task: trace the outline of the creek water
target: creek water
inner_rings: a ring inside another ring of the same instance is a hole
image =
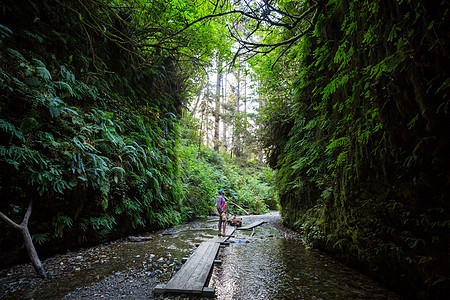
[[[0,299],[75,299],[104,298],[108,299],[125,298],[133,293],[132,299],[150,299],[154,296],[151,290],[159,282],[167,282],[180,267],[182,258],[195,250],[195,244],[209,239],[217,234],[217,223],[210,218],[174,227],[166,230],[147,234],[153,237],[152,241],[134,243],[124,239],[91,248],[56,256],[42,262],[49,274],[49,278],[44,280],[37,277],[29,265],[16,266],[0,272]],[[218,252],[223,264],[214,267],[209,285],[215,288],[216,299],[401,299],[398,295],[367,277],[316,250],[308,249],[303,246],[300,236],[282,226],[278,212],[273,212],[265,215],[243,217],[243,225],[262,220],[264,224],[248,231],[236,230],[233,237],[229,239],[231,245]],[[96,286],[95,290],[88,286]]]
[[[241,231],[236,231],[235,236],[238,241],[246,240],[246,243],[232,243],[221,252],[222,266],[214,269],[210,285],[216,287],[216,299],[401,299],[398,295],[365,276],[318,251],[305,248],[299,235],[282,227],[278,212],[262,216],[245,216],[243,222],[248,223],[261,220],[267,221],[263,225],[255,228],[255,232]]]

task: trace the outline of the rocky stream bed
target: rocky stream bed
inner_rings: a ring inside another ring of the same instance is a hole
[[[217,234],[217,224],[209,218],[174,227],[163,231],[143,234],[153,240],[138,242],[133,242],[125,238],[89,248],[72,251],[43,260],[44,267],[48,273],[48,279],[43,279],[37,276],[30,264],[19,265],[0,271],[0,299],[198,299],[202,299],[186,295],[154,295],[153,288],[160,283],[166,283],[181,266],[182,258],[193,252],[196,244],[211,238]],[[253,231],[236,231],[235,237],[230,239],[230,246],[220,251],[219,256],[223,261],[222,265],[214,267],[209,286],[216,287],[216,299],[401,299],[398,295],[359,273],[312,249],[306,249],[302,244],[300,236],[282,226],[277,212],[261,216],[247,216],[243,219],[244,224],[263,219],[266,223]]]

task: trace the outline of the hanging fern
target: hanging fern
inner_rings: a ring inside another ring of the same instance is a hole
[[[24,138],[23,134],[21,130],[16,129],[16,127],[12,124],[3,119],[0,118],[0,130],[2,130],[4,132],[9,133],[13,135],[19,139],[20,141],[24,142]]]
[[[348,147],[348,146],[350,143],[350,139],[347,137],[341,137],[331,141],[327,146],[326,149],[328,153],[332,152],[335,148],[344,147],[342,148]]]

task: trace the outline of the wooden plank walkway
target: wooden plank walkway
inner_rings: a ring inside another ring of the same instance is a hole
[[[234,227],[229,226],[226,230],[226,236],[216,236],[210,240],[202,243],[200,245],[182,267],[166,285],[162,284],[158,285],[154,290],[155,293],[176,293],[191,294],[207,296],[214,296],[214,289],[206,287],[209,279],[213,265],[221,243],[225,242],[235,231]]]
[[[216,236],[209,241],[208,242],[222,243],[226,241],[234,232],[236,228],[232,226],[227,226],[226,229],[226,236]]]
[[[181,292],[197,294],[202,294],[205,283],[212,267],[220,245],[219,243],[205,242],[200,245],[189,259],[165,287],[165,292]]]
[[[252,223],[249,225],[242,227],[235,228],[238,230],[248,230],[253,228],[259,226],[265,222],[263,221],[259,221]]]

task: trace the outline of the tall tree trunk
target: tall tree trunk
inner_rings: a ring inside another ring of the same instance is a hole
[[[227,124],[227,120],[223,117],[222,119],[223,123],[223,144],[226,150],[227,150],[228,146],[227,139],[227,131],[228,127]],[[227,73],[225,73],[224,80],[222,86],[222,103],[226,103],[226,93],[227,77]]]
[[[11,220],[7,216],[0,212],[0,218],[4,220],[8,224],[14,228],[20,231],[24,239],[24,243],[30,258],[32,264],[35,270],[41,277],[46,278],[47,276],[45,271],[39,258],[33,243],[28,227],[28,223],[32,210],[33,204],[33,200],[30,200],[27,211],[21,224],[20,225]]]
[[[244,78],[243,76],[244,82],[244,95],[243,99],[244,105],[244,112],[243,137],[243,144],[245,148],[245,152],[247,149],[247,86],[246,75],[244,72]]]
[[[209,115],[208,116],[206,122],[206,126],[207,126],[206,130],[207,136],[207,149],[208,147],[209,149],[212,144],[212,138],[214,134],[214,128],[210,125],[212,125],[211,122],[212,122]],[[210,112],[213,113],[212,109]]]
[[[220,141],[219,137],[220,117],[220,109],[221,101],[220,101],[222,74],[222,63],[220,55],[218,55],[217,62],[217,72],[216,91],[214,117],[214,140],[213,138],[214,146],[214,150],[218,152],[219,150]]]
[[[199,90],[197,99],[195,104],[191,112],[191,115],[194,116],[199,102],[200,102],[201,97],[205,84],[203,81]]]
[[[237,71],[237,107],[238,123],[234,125],[233,136],[233,147],[235,154],[235,156],[240,156],[240,137],[239,130],[240,132],[241,123],[239,118],[240,106],[240,77],[241,67],[239,64]],[[236,133],[236,126],[238,127],[238,131]]]
[[[208,105],[209,89],[209,85],[207,85],[207,88],[205,93],[203,99],[200,104],[200,114],[201,112],[200,121],[200,129],[199,133],[198,150],[198,158],[200,158],[201,148],[203,140],[203,134],[204,132],[207,137],[208,133],[208,127],[207,122],[208,118],[205,116]]]
[[[261,140],[260,142],[259,140],[258,145],[259,150],[258,153],[259,161],[262,165],[263,162],[263,158],[262,143]],[[261,114],[262,110],[263,104],[263,99],[261,98],[259,98],[259,111]],[[259,130],[260,134],[262,130],[262,124],[263,123],[259,122]],[[259,86],[260,82],[258,80],[258,89],[259,91]]]
[[[240,76],[241,68],[242,67],[238,66],[237,75],[237,112],[239,115],[240,109],[240,99],[241,101],[240,96]]]
[[[201,149],[202,139],[203,120],[204,114],[204,110],[201,111],[200,128],[199,132],[198,149],[198,158],[200,158]]]

